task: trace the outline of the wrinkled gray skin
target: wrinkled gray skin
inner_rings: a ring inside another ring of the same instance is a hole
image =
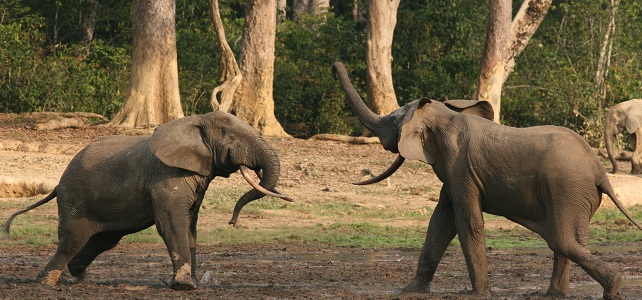
[[[427,293],[438,265],[452,239],[457,235],[461,244],[474,294],[490,296],[486,263],[483,212],[503,216],[537,233],[544,238],[554,253],[554,263],[548,295],[567,295],[569,291],[569,269],[571,261],[575,262],[603,286],[605,299],[617,298],[622,279],[620,273],[591,254],[588,248],[589,222],[600,204],[602,193],[606,193],[626,216],[639,227],[616,198],[603,166],[584,139],[567,128],[552,126],[542,126],[526,128],[514,128],[494,123],[492,109],[488,102],[457,100],[442,103],[423,98],[398,109],[387,116],[379,117],[367,108],[352,85],[342,63],[334,63],[333,70],[340,81],[353,111],[365,126],[379,137],[385,149],[401,155],[383,175],[367,182],[372,183],[383,179],[393,173],[405,159],[414,159],[429,163],[443,184],[438,203],[430,220],[415,279],[401,291]]]
[[[217,176],[227,177],[244,166],[250,169],[263,172],[259,185],[268,190],[274,190],[280,175],[280,163],[276,152],[251,127],[232,115],[220,112],[214,112],[203,115],[186,117],[159,126],[152,135],[143,137],[123,136],[104,137],[92,143],[78,153],[70,163],[53,192],[41,201],[13,215],[1,228],[7,236],[9,227],[14,217],[57,197],[59,216],[58,234],[59,240],[57,251],[37,278],[39,282],[50,285],[56,285],[65,266],[73,276],[82,278],[86,269],[99,254],[115,247],[122,237],[155,225],[166,245],[173,264],[174,273],[171,288],[181,290],[195,288],[195,267],[196,229],[198,212],[209,183]],[[261,198],[265,195],[252,188],[238,200],[230,224],[235,224],[240,210],[248,202]]]
[[[631,159],[632,169],[630,174],[642,174],[642,99],[633,99],[616,104],[609,109],[606,116],[605,127],[605,143],[608,155],[613,167],[612,173],[616,173],[618,170],[615,154],[614,146],[617,145],[617,135],[622,132],[626,131],[630,135],[634,149]]]

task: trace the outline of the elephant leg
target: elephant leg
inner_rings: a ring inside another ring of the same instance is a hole
[[[424,244],[420,254],[417,271],[414,280],[408,285],[401,290],[405,293],[428,293],[430,290],[430,283],[443,256],[449,244],[456,235],[456,230],[454,220],[454,213],[452,203],[446,196],[444,190],[442,189],[439,201],[433,213],[429,223]]]
[[[85,245],[92,234],[88,228],[90,228],[86,222],[67,222],[65,226],[59,226],[58,231],[59,243],[56,252],[45,267],[43,271],[40,272],[35,280],[43,284],[53,286],[57,284],[64,269],[69,262]]]
[[[602,286],[604,290],[604,299],[618,299],[618,293],[622,283],[622,277],[619,272],[593,255],[588,248],[588,226],[589,220],[570,220],[568,215],[564,216],[553,216],[553,220],[548,220],[553,230],[551,234],[545,236],[550,248],[557,254],[564,256],[577,264]],[[555,220],[564,222],[557,225]]]
[[[190,241],[188,209],[183,210],[175,208],[166,208],[159,204],[155,204],[155,211],[156,227],[159,234],[163,239],[165,243],[173,265],[174,276],[169,286],[175,290],[192,290],[196,288],[192,275],[192,255],[190,247],[191,243]]]
[[[191,218],[189,230],[189,241],[191,261],[192,265],[191,266],[192,279],[196,282],[197,281],[196,274],[196,251],[197,229],[197,224],[199,208],[200,204],[191,213]]]
[[[86,269],[98,255],[115,247],[124,235],[123,233],[117,232],[101,232],[92,236],[87,243],[70,261],[67,266],[71,275],[78,278],[83,279],[85,274]]]
[[[558,296],[567,297],[569,293],[570,262],[567,258],[562,255],[558,253],[554,253],[554,261],[553,272],[551,277],[550,285],[546,295],[554,296]]]
[[[634,147],[632,155],[631,160],[632,167],[631,174],[642,174],[642,126],[635,133],[630,135],[632,138],[632,144]]]
[[[472,293],[479,295],[490,297],[490,293],[487,269],[484,228],[483,217],[479,200],[478,195],[473,195],[463,198],[465,201],[454,206],[455,218],[455,223],[462,250],[465,258],[468,271],[472,286]]]

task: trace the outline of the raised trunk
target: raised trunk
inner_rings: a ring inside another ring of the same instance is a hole
[[[365,127],[377,135],[381,141],[384,148],[388,150],[396,148],[398,133],[396,130],[395,124],[387,116],[383,117],[372,112],[366,105],[352,84],[342,63],[336,62],[333,66],[333,73],[340,82],[346,95],[347,101],[351,109]]]
[[[613,121],[608,117],[607,117],[605,129],[605,144],[607,151],[608,157],[612,164],[613,168],[611,172],[614,174],[618,172],[618,167],[617,162],[615,158],[615,151],[614,147],[617,142],[616,138],[617,132],[617,128],[614,129],[615,126],[609,126]]]
[[[259,184],[262,187],[273,192],[280,176],[280,162],[278,156],[272,147],[262,140],[250,148],[255,150],[256,156],[252,160],[244,163],[248,167],[253,170],[262,172]],[[255,189],[252,189],[244,194],[237,202],[234,209],[232,217],[228,224],[235,225],[236,223],[240,212],[243,207],[249,203],[265,196],[266,195]]]

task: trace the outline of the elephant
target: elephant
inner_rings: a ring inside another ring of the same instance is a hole
[[[246,204],[268,194],[289,201],[293,200],[275,190],[280,174],[280,163],[277,153],[254,129],[235,116],[221,112],[211,112],[206,114],[185,117],[158,126],[150,136],[112,136],[99,138],[80,151],[70,162],[53,191],[43,199],[32,205],[11,215],[1,228],[7,237],[12,220],[17,216],[57,198],[59,221],[57,250],[37,279],[40,283],[53,286],[57,284],[66,264],[71,275],[80,279],[85,277],[86,269],[98,255],[116,246],[123,236],[140,231],[154,225],[165,243],[173,265],[173,278],[169,286],[176,290],[191,290],[196,288],[196,228],[199,209],[210,182],[217,176],[226,177],[239,170],[253,188],[240,197],[234,209],[230,224],[235,225],[240,211]],[[261,179],[257,182],[250,177],[250,170],[254,170]]]
[[[617,146],[617,134],[626,130],[626,132],[630,135],[634,149],[631,159],[631,166],[632,164],[631,174],[642,174],[642,99],[634,99],[622,102],[610,107],[606,115],[605,126],[605,143],[608,155],[613,167],[612,172],[614,175],[618,170],[615,154],[614,145]]]
[[[402,292],[429,293],[431,281],[448,245],[458,235],[472,285],[472,294],[490,297],[485,251],[484,220],[482,212],[502,216],[525,227],[541,236],[554,252],[554,265],[547,295],[568,295],[570,262],[576,262],[603,287],[605,299],[617,298],[622,281],[620,273],[590,253],[588,247],[589,233],[588,224],[600,204],[603,193],[607,194],[624,215],[642,231],[642,228],[623,207],[615,195],[604,168],[586,141],[570,129],[556,126],[538,126],[526,128],[514,128],[493,122],[493,108],[488,102],[471,100],[449,100],[441,102],[424,98],[411,102],[384,116],[378,115],[369,110],[352,84],[342,63],[337,62],[333,64],[333,75],[340,81],[350,108],[364,126],[379,138],[383,148],[399,155],[390,167],[381,174],[358,184],[371,184],[382,180],[393,174],[406,159],[421,161],[430,165],[442,184],[438,202],[430,219],[424,244],[420,254],[416,274],[412,282],[403,288]]]

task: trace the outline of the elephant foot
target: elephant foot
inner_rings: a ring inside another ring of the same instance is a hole
[[[191,275],[191,269],[189,264],[184,264],[176,273],[170,284],[170,288],[174,290],[192,290],[196,289],[196,285]]]
[[[52,270],[47,272],[45,271],[39,274],[35,280],[44,285],[52,286],[56,286],[61,276],[62,272],[61,270]]]
[[[555,298],[565,298],[569,296],[569,293],[567,289],[566,291],[551,287],[550,286],[547,292],[546,291],[546,296],[549,296]]]
[[[608,288],[604,290],[603,297],[603,299],[608,300],[615,300],[624,299],[620,296],[619,291],[622,284],[622,278],[619,274],[615,276],[615,277]]]
[[[428,281],[415,278],[413,281],[401,290],[401,293],[421,293],[425,294],[430,292],[429,282]]]

